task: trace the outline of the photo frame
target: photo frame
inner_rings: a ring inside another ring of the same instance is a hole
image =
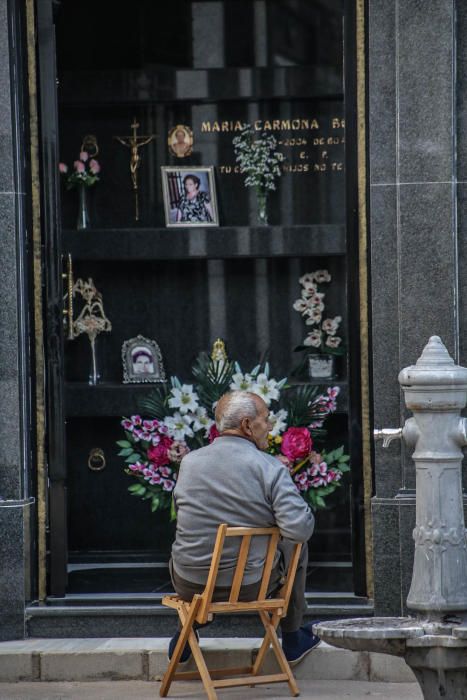
[[[171,154],[178,158],[184,158],[189,156],[192,154],[193,146],[193,130],[187,125],[178,124],[170,130],[168,136],[168,147]]]
[[[219,222],[215,184],[214,171],[214,166],[198,167],[161,166],[161,171],[166,227],[196,227],[219,226]]]
[[[140,335],[125,341],[122,346],[123,383],[161,383],[166,381],[165,371],[161,352],[158,343],[154,340],[148,339],[141,335]]]

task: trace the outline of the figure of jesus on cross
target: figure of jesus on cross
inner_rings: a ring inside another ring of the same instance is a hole
[[[144,135],[138,136],[137,131],[140,126],[135,116],[131,125],[132,134],[128,136],[116,136],[115,138],[123,145],[130,148],[130,173],[132,182],[132,186],[135,198],[135,221],[139,221],[139,205],[138,182],[138,170],[140,166],[141,158],[138,150],[143,146],[151,142],[155,137],[155,135]]]

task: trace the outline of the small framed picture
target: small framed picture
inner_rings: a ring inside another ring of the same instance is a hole
[[[219,224],[213,167],[172,167],[162,166],[162,183],[166,223],[167,227],[195,227],[218,226]]]
[[[193,146],[193,133],[191,128],[185,125],[178,124],[169,131],[168,138],[168,146],[171,153],[178,158],[183,158],[191,155]]]
[[[140,334],[136,337],[125,341],[122,346],[123,379],[123,383],[152,383],[165,382],[166,380],[161,351],[156,341],[147,339]]]

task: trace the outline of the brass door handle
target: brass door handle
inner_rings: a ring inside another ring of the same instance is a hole
[[[73,288],[74,284],[73,275],[73,266],[71,254],[67,254],[66,272],[62,273],[62,277],[66,282],[66,291],[64,295],[64,301],[65,307],[63,310],[64,317],[67,317],[67,337],[70,341],[74,339],[73,330],[73,315],[74,311],[73,306]]]

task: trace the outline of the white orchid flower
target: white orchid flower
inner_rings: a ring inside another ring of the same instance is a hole
[[[194,433],[191,427],[191,420],[189,415],[183,414],[177,412],[172,416],[168,416],[164,419],[163,423],[167,428],[170,436],[176,440],[182,441],[187,437],[192,437]]]

